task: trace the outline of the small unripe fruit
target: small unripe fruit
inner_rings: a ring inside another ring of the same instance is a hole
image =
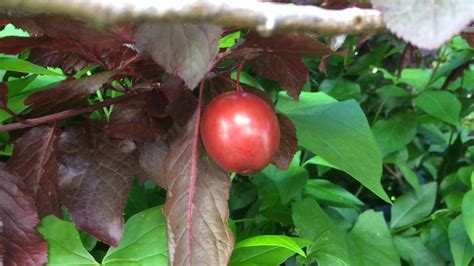
[[[272,108],[266,101],[255,95],[247,92],[236,91],[222,94],[216,97],[211,101],[203,112],[200,129],[202,141],[207,152],[214,161],[226,170],[239,173],[245,175],[249,175],[258,172],[267,166],[272,160],[278,148],[280,140],[280,130],[277,118]]]

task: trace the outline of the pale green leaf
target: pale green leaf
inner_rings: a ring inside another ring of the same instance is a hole
[[[90,265],[99,265],[88,251],[84,248],[78,231],[73,223],[64,221],[52,215],[43,218],[41,224],[37,229],[48,242],[48,265],[81,265],[85,266]]]
[[[125,225],[124,234],[118,247],[109,249],[103,260],[103,266],[120,265],[166,265],[168,262],[168,250],[166,234],[166,221],[162,211],[162,207],[158,206],[141,212],[136,214],[129,219]]]
[[[298,254],[304,257],[306,256],[302,248],[311,243],[311,241],[305,239],[285,236],[283,235],[262,235],[260,236],[252,237],[239,242],[235,245],[233,253],[229,263],[229,265],[235,266],[239,265],[279,265],[284,262],[293,255]]]

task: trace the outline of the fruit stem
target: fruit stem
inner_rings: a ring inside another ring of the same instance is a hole
[[[242,68],[244,64],[244,63],[245,62],[241,61],[238,66],[237,73],[237,81],[236,90],[238,91],[242,91],[242,89],[240,83],[240,76]]]

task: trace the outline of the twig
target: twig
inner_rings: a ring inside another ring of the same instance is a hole
[[[349,8],[341,10],[330,10],[313,6],[302,6],[246,0],[162,0],[158,1],[102,0],[74,0],[70,1],[58,0],[0,0],[0,9],[12,9],[11,13],[18,17],[20,11],[26,11],[28,15],[42,13],[68,15],[81,18],[98,26],[109,26],[132,21],[141,21],[146,20],[197,23],[195,22],[209,23],[227,26],[254,28],[263,33],[269,33],[279,31],[303,31],[330,34],[359,33],[383,30],[384,26],[381,14],[378,10],[370,9]]]
[[[27,119],[20,123],[14,123],[0,126],[0,132],[10,131],[20,129],[31,127],[47,123],[61,120],[82,114],[89,113],[98,109],[115,104],[116,104],[134,96],[132,95],[123,95],[118,97],[105,100],[105,101],[92,105],[84,107],[72,109],[60,112],[53,114],[31,119]]]
[[[240,80],[241,72],[242,68],[244,64],[244,62],[243,61],[238,64],[237,72],[236,85],[236,91],[242,91],[241,86]]]

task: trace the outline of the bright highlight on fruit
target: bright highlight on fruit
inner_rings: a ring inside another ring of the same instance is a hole
[[[239,91],[235,91],[222,94],[213,99],[208,105],[203,113],[201,123],[201,137],[205,148],[210,157],[216,161],[220,166],[229,171],[236,172],[243,175],[249,175],[258,172],[268,165],[272,160],[278,148],[280,140],[280,130],[277,118],[272,108],[267,102],[255,95],[247,92]]]

